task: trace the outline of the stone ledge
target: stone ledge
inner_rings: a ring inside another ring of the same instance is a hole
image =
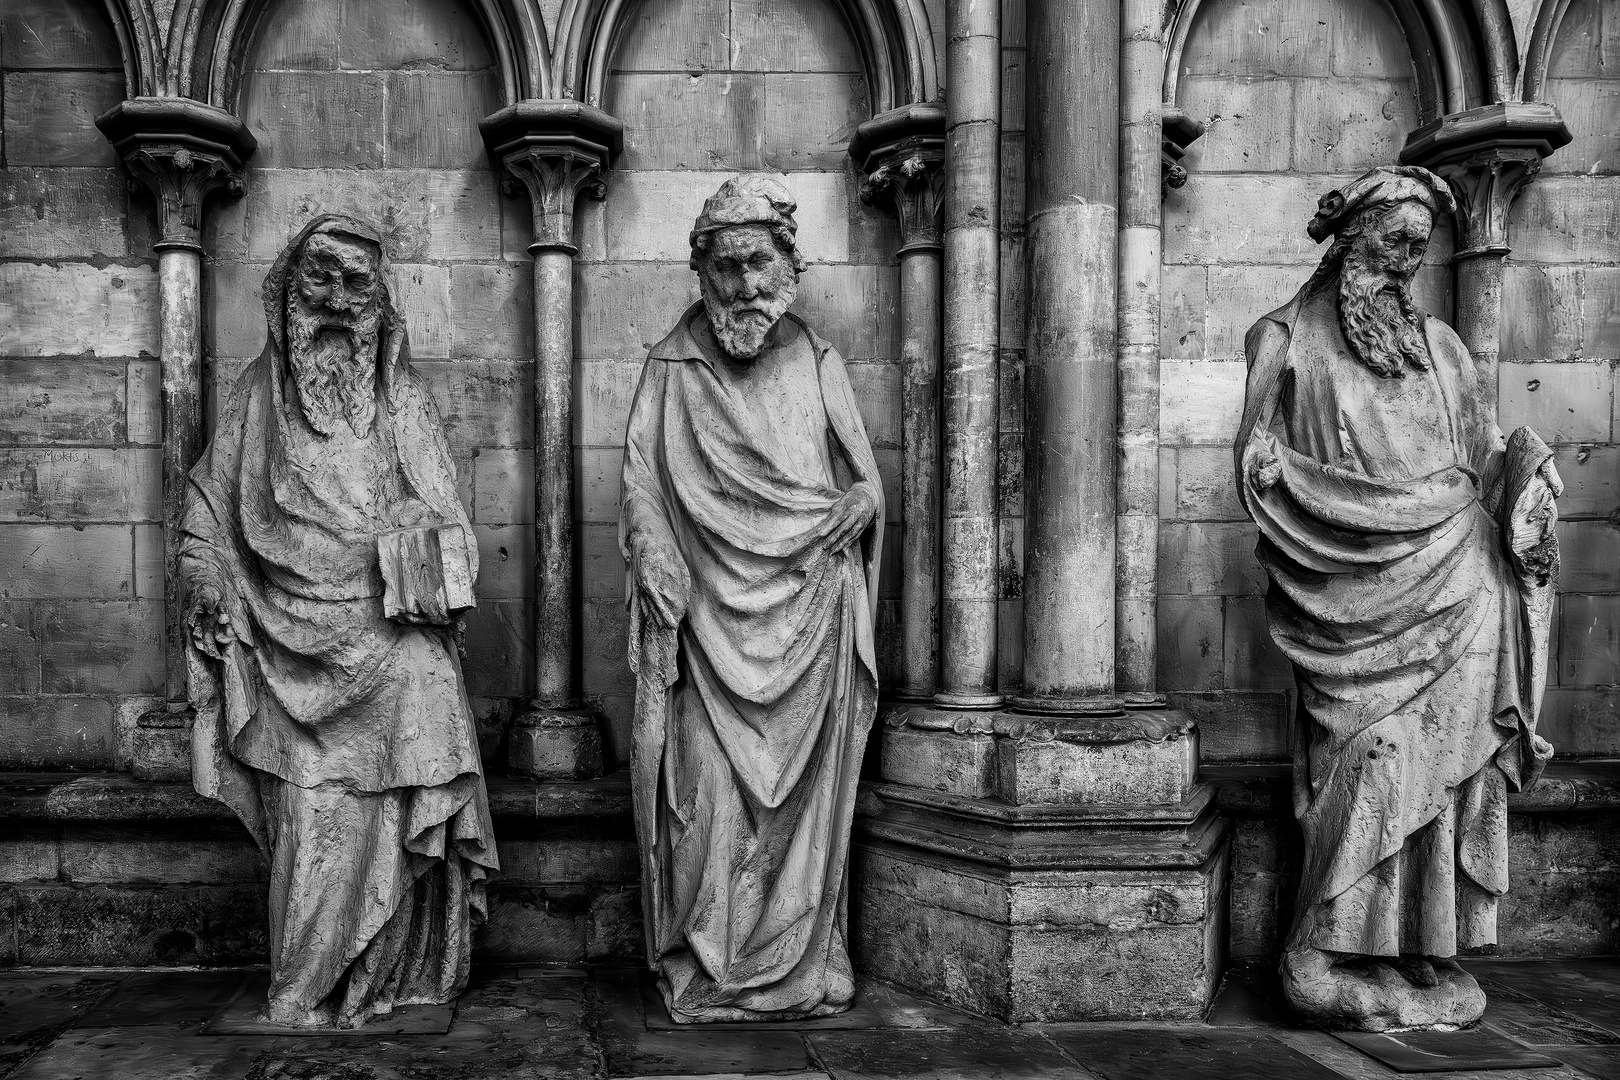
[[[200,795],[187,783],[140,781],[125,773],[0,773],[0,820],[63,821],[143,821],[236,820],[225,805]],[[539,820],[630,816],[631,800],[628,771],[621,771],[599,779],[579,782],[535,782],[499,777],[487,780],[492,814],[495,818]]]
[[[1542,778],[1530,792],[1509,793],[1510,813],[1536,813],[1620,809],[1620,758],[1550,761]],[[1214,765],[1201,768],[1198,779],[1217,788],[1216,805],[1222,813],[1249,815],[1292,814],[1292,766],[1286,762],[1249,765]]]

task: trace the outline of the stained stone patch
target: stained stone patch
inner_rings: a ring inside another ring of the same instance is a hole
[[[1341,1080],[1340,1074],[1260,1031],[1225,1031],[1202,1029],[1118,1028],[1048,1030],[1053,1041],[1100,1080],[1157,1080],[1170,1076],[1242,1078],[1246,1080]]]
[[[818,1059],[837,1080],[877,1080],[881,1078],[910,1078],[934,1080],[1089,1080],[1091,1075],[1045,1037],[995,1026],[993,1036],[984,1031],[965,1029],[942,1034],[915,1032],[847,1032],[811,1035],[808,1039]]]

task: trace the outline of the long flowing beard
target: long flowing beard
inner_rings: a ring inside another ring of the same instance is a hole
[[[367,437],[376,415],[375,387],[381,312],[374,309],[363,313],[353,328],[323,326],[319,317],[302,310],[293,302],[287,313],[289,361],[304,416],[314,430],[326,438],[335,433],[338,423],[346,421],[357,438]]]
[[[1431,364],[1421,329],[1421,320],[1411,299],[1408,280],[1395,278],[1369,265],[1357,246],[1345,253],[1340,276],[1338,311],[1341,328],[1352,352],[1363,363],[1383,378],[1403,378],[1406,363],[1419,370],[1427,369]]]
[[[740,360],[753,360],[759,355],[770,332],[792,303],[796,292],[796,283],[789,278],[771,292],[762,292],[752,301],[725,301],[712,287],[704,276],[701,282],[702,297],[714,336],[728,356]]]

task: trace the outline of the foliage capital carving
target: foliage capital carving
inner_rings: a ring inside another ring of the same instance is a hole
[[[240,120],[222,110],[183,98],[133,98],[120,103],[96,120],[98,126],[115,147],[136,182],[131,187],[148,189],[157,201],[159,216],[158,250],[178,248],[200,251],[204,202],[217,191],[236,198],[243,194],[242,164],[256,150],[256,140]]]
[[[520,185],[531,196],[534,236],[531,253],[553,250],[577,253],[573,238],[574,209],[581,193],[600,200],[606,196],[605,174],[623,144],[623,123],[601,110],[577,101],[528,100],[516,103],[486,118],[479,124],[488,150],[503,178],[501,187],[508,196],[515,196]]]
[[[1506,221],[1513,198],[1539,173],[1543,160],[1572,139],[1556,107],[1541,103],[1504,102],[1446,115],[1413,132],[1401,154],[1401,162],[1427,167],[1447,181],[1456,197],[1456,259],[1505,254],[1510,250]]]
[[[850,145],[850,155],[866,174],[859,193],[863,203],[876,206],[885,198],[891,202],[898,216],[902,239],[901,254],[915,250],[939,250],[942,246],[942,209],[945,183],[944,162],[945,112],[940,103],[917,103],[884,113],[861,125]]]

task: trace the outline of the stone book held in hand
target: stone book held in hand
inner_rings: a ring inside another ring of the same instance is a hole
[[[402,615],[435,624],[445,624],[458,611],[476,606],[466,536],[459,524],[405,528],[379,534],[377,540],[379,563],[385,587],[384,598],[385,617],[392,619]]]

